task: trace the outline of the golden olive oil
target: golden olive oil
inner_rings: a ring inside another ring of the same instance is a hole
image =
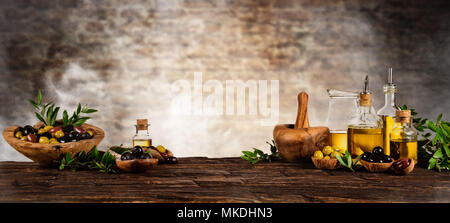
[[[391,155],[394,159],[407,158],[413,159],[416,164],[418,162],[417,149],[417,140],[405,141],[407,140],[395,140],[395,139],[390,141]]]
[[[386,155],[390,155],[390,133],[394,127],[395,125],[394,118],[389,116],[382,116],[383,124],[383,148],[385,152]]]
[[[342,148],[346,150],[347,150],[347,131],[343,130],[342,131],[332,130],[331,132],[330,130],[329,145],[339,147],[337,148]]]
[[[348,149],[352,156],[358,156],[365,152],[371,152],[375,146],[383,146],[383,128],[366,128],[349,126],[347,133],[348,133]]]
[[[133,142],[133,147],[137,146],[146,147],[150,147],[152,144],[152,140],[150,139],[145,139],[141,140],[137,139],[134,139]]]

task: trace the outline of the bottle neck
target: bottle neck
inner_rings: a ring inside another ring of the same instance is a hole
[[[385,107],[387,106],[394,107],[395,105],[395,93],[385,93]]]
[[[399,128],[411,128],[412,124],[410,120],[410,122],[402,121],[400,122],[396,122],[395,124],[396,126],[394,127]]]
[[[148,127],[146,128],[148,129],[141,129],[137,127],[139,126],[136,126],[136,134],[140,134],[138,133],[145,134],[149,134]]]

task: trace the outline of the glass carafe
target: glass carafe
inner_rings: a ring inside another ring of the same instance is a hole
[[[347,130],[348,124],[351,118],[351,115],[355,113],[357,109],[358,99],[359,94],[354,92],[349,92],[332,89],[328,89],[329,102],[328,113],[326,124],[330,130],[329,145],[347,150]]]

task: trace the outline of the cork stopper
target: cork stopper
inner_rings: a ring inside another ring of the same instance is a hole
[[[399,122],[404,122],[402,123],[410,122],[411,114],[411,110],[397,110],[396,113],[396,121]]]
[[[369,93],[360,93],[360,100],[359,102],[360,106],[371,106],[372,104],[371,94]]]
[[[140,130],[147,130],[148,128],[148,119],[137,119],[137,129]]]

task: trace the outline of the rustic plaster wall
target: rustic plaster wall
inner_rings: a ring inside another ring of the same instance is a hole
[[[179,79],[193,80],[194,72],[202,72],[204,81],[217,79],[221,84],[228,80],[279,80],[279,123],[292,123],[296,115],[296,94],[303,90],[310,94],[310,120],[313,125],[323,125],[327,115],[327,88],[357,91],[361,88],[364,75],[369,74],[377,110],[383,105],[382,85],[385,81],[388,67],[394,67],[394,78],[399,88],[398,104],[406,104],[416,108],[422,116],[433,118],[441,112],[449,116],[450,52],[450,8],[447,0],[424,1],[388,0],[298,0],[120,0],[0,0],[0,12],[0,130],[12,124],[24,125],[36,122],[26,100],[33,97],[39,88],[57,103],[72,110],[80,102],[99,109],[91,122],[106,130],[107,136],[101,147],[116,144],[130,145],[136,118],[145,117],[150,119],[154,143],[166,145],[179,156],[238,156],[241,150],[256,147],[267,149],[265,141],[272,138],[272,126],[259,126],[260,116],[245,115],[241,116],[175,115],[171,112],[174,108],[172,86]],[[0,145],[0,160],[27,160],[2,141]]]

